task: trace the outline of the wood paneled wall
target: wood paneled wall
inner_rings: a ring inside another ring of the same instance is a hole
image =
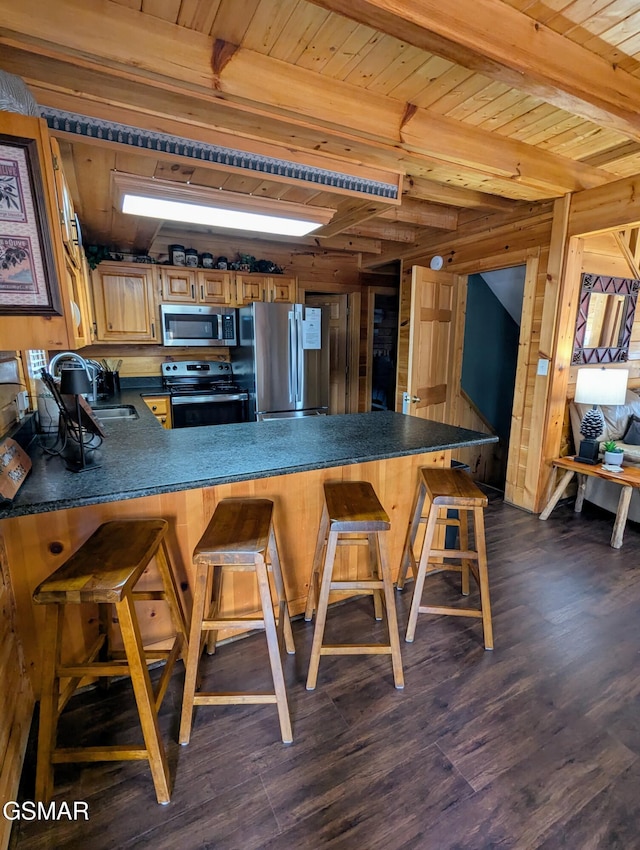
[[[26,669],[14,597],[4,542],[0,535],[0,680],[2,684],[0,691],[0,806],[10,800],[15,800],[28,738],[34,704],[34,698],[29,676]],[[9,842],[11,822],[0,816],[0,850],[5,850]]]

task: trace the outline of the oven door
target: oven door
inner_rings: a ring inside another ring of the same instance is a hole
[[[211,425],[231,424],[248,421],[248,396],[244,393],[233,394],[174,396],[171,399],[173,429]]]

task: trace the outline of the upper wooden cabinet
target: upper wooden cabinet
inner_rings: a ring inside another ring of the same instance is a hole
[[[155,267],[150,265],[115,263],[102,263],[92,274],[92,284],[94,303],[97,342],[114,343],[147,342],[159,342],[159,329],[156,314],[156,301],[155,297],[156,277]]]
[[[232,273],[227,271],[219,270],[202,270],[197,273],[198,278],[197,282],[199,303],[203,303],[224,305],[228,306],[235,303],[235,288],[232,281]]]
[[[161,331],[158,319],[158,303],[206,304],[232,306],[240,306],[255,301],[295,302],[297,291],[297,278],[240,273],[222,270],[208,270],[159,265],[129,264],[118,262],[103,262],[93,272],[91,278],[95,327],[95,337],[90,341],[102,343],[158,343]]]
[[[232,288],[232,276],[230,272],[219,270],[198,270],[179,267],[160,267],[160,301],[168,303],[195,303],[229,305],[234,302],[234,292]]]
[[[276,275],[267,275],[235,273],[236,291],[236,304],[245,305],[255,301],[295,303],[297,292],[297,279]]]
[[[58,141],[53,136],[50,140],[55,181],[58,219],[64,250],[66,281],[70,304],[70,314],[73,337],[71,348],[80,348],[91,344],[93,340],[93,314],[91,303],[88,267],[81,245],[79,225],[68,184],[64,174]]]
[[[78,326],[74,320],[71,302],[75,300],[72,281],[68,273],[67,261],[70,256],[64,246],[56,187],[56,176],[48,130],[45,122],[38,118],[0,111],[0,133],[9,140],[13,137],[29,147],[30,162],[37,180],[33,187],[39,201],[41,234],[38,238],[50,259],[47,276],[51,291],[60,295],[56,300],[56,309],[59,303],[60,314],[40,315],[37,308],[26,310],[24,314],[16,313],[0,316],[0,338],[3,348],[8,350],[29,348],[50,350],[75,348],[78,344],[84,344],[84,335],[77,332]],[[77,259],[70,263],[74,269],[79,268]]]

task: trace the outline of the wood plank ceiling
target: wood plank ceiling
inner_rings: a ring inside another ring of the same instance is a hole
[[[0,68],[25,78],[39,104],[209,143],[266,153],[347,173],[356,168],[377,178],[387,170],[403,175],[402,205],[391,206],[291,180],[272,180],[261,175],[63,135],[63,155],[80,217],[89,240],[125,249],[148,250],[157,231],[154,222],[134,221],[113,210],[108,175],[114,170],[335,208],[335,220],[310,241],[332,248],[378,254],[383,262],[410,253],[407,247],[431,234],[455,229],[459,222],[488,212],[552,198],[640,172],[640,9],[626,0],[459,0],[443,9],[440,0],[87,0],[60,0],[46,5],[37,0],[0,0]]]

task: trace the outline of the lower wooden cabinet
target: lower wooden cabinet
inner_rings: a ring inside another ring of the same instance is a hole
[[[153,396],[147,396],[142,399],[163,427],[171,430],[172,426],[170,399],[165,396],[151,397]]]

